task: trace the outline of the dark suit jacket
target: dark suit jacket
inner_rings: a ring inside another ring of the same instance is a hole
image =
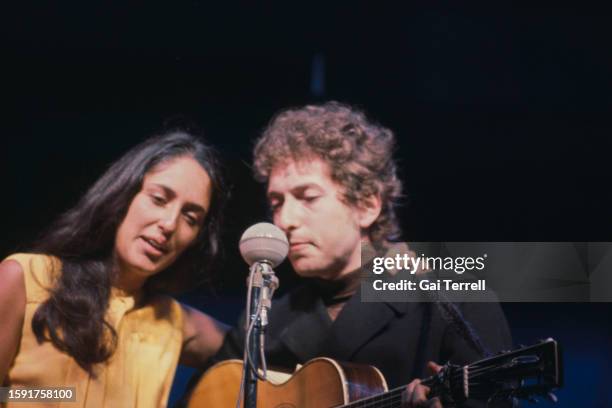
[[[406,384],[415,378],[425,378],[424,367],[427,361],[462,364],[477,360],[483,357],[464,338],[435,303],[362,303],[358,292],[350,298],[335,321],[331,321],[317,287],[314,283],[308,282],[273,303],[266,335],[266,354],[268,366],[278,366],[292,369],[297,365],[319,356],[330,357],[337,360],[368,364],[378,367],[384,375],[390,388]],[[477,332],[483,344],[493,353],[511,348],[511,337],[507,322],[498,303],[466,303],[459,306],[465,318]],[[215,361],[231,358],[242,358],[244,340],[244,315],[239,325],[229,333]]]

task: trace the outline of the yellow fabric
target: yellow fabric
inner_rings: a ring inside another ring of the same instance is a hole
[[[76,402],[52,403],[48,404],[8,403],[2,406],[9,408],[22,408],[26,406],[84,408],[107,407],[136,407],[140,408],[165,407],[182,345],[183,314],[180,304],[171,298],[159,296],[141,307],[134,308],[137,299],[113,289],[107,319],[118,333],[118,346],[110,360],[97,366],[95,379],[82,369],[70,356],[58,350],[49,342],[38,344],[31,328],[33,314],[40,304],[48,298],[49,290],[62,267],[58,259],[43,255],[29,254],[16,254],[7,258],[19,262],[24,273],[27,303],[19,350],[9,370],[4,386],[19,387],[76,387]]]

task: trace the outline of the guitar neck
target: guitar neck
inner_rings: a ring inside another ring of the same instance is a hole
[[[562,386],[562,367],[561,356],[557,342],[552,339],[547,339],[538,344],[486,358],[464,366],[446,364],[438,374],[421,380],[421,384],[428,386],[431,390],[428,397],[447,396],[456,401],[460,401],[471,398],[485,401],[492,397],[502,399],[515,398],[528,398],[538,395],[553,399],[550,395],[550,390]],[[343,406],[348,408],[365,407],[383,407],[387,408],[400,407],[402,402],[402,395],[405,385],[382,394],[362,399]]]
[[[342,408],[400,408],[402,403],[402,394],[405,389],[405,386],[401,386],[387,392],[355,401],[346,405],[343,405]]]

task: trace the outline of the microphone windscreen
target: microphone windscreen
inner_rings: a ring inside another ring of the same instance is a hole
[[[257,261],[270,263],[272,267],[275,267],[283,261],[288,254],[289,244],[284,232],[273,224],[263,222],[251,226],[244,232],[240,240],[239,246],[241,254],[247,263],[251,265]]]

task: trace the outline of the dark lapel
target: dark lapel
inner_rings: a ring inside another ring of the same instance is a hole
[[[379,333],[394,319],[406,313],[413,305],[406,303],[368,302],[362,302],[359,290],[347,303],[333,324],[329,340],[326,346],[326,354],[330,355],[337,359],[345,361],[351,361],[353,355],[365,344],[373,337]]]
[[[298,301],[298,305],[292,306],[292,321],[280,332],[280,339],[291,352],[300,360],[305,362],[311,359],[322,355],[322,347],[329,335],[331,321],[322,300],[316,293],[312,287],[308,287],[307,291],[312,291],[310,296],[304,296],[311,299],[310,304],[305,305]],[[304,295],[303,292],[300,297]]]

